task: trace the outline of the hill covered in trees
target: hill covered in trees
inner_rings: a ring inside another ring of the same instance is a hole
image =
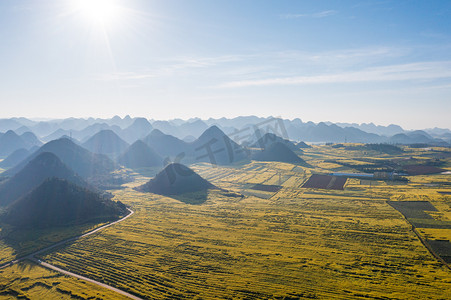
[[[173,163],[168,165],[153,178],[145,184],[137,188],[138,191],[147,192],[168,196],[203,191],[216,187],[212,184],[200,176],[191,169],[179,163]]]
[[[97,222],[114,220],[127,213],[126,207],[122,203],[113,201],[85,188],[79,186],[66,180],[57,178],[48,178],[39,186],[30,193],[11,204],[6,210],[1,217],[2,221],[17,227],[24,228],[44,228],[48,227],[81,224],[88,222]]]
[[[47,179],[51,177],[55,177],[67,180],[83,187],[87,187],[87,183],[79,176],[59,159],[55,154],[48,152],[43,152],[32,160],[21,170],[12,177],[0,184],[0,206],[5,206],[15,201],[28,193],[41,184]]]

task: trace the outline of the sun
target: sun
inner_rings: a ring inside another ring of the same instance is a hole
[[[94,23],[98,23],[102,25],[109,25],[117,21],[121,17],[122,9],[115,0],[73,0],[73,4],[74,8],[81,16]]]

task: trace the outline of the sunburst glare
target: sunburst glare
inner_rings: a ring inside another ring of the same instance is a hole
[[[88,21],[95,24],[105,26],[111,26],[121,21],[124,16],[124,11],[125,9],[118,4],[117,1],[111,0],[73,0],[72,2],[73,10],[77,13],[82,17]]]

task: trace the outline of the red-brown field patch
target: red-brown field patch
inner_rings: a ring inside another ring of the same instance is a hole
[[[405,166],[404,167],[405,172],[406,171],[408,175],[425,175],[439,173],[446,171],[446,170],[434,166],[420,165],[407,165]]]
[[[302,186],[302,188],[309,188],[328,189],[341,190],[345,189],[343,187],[346,182],[347,178],[345,177],[341,177],[326,175],[313,174]]]

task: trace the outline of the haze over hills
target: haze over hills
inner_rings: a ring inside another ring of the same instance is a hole
[[[156,150],[160,156],[164,157],[171,156],[176,156],[180,154],[189,150],[189,147],[187,143],[171,135],[166,134],[161,131],[155,128],[150,134],[142,140],[150,147]]]
[[[71,118],[61,120],[35,121],[23,118],[0,119],[0,135],[10,130],[16,130],[24,126],[43,140],[47,141],[66,135],[81,141],[84,141],[101,130],[111,130],[130,144],[149,135],[152,129],[158,129],[166,134],[182,139],[188,136],[198,137],[210,126],[215,125],[239,143],[243,141],[236,136],[250,135],[257,130],[261,130],[263,134],[269,132],[274,133],[283,138],[293,141],[320,142],[335,142],[339,143],[348,142],[377,143],[427,143],[442,145],[449,145],[451,141],[451,130],[435,128],[421,131],[407,131],[396,125],[381,126],[372,124],[357,124],[322,122],[318,123],[304,122],[300,119],[291,120],[269,117],[243,116],[229,119],[225,118],[215,119],[211,118],[207,120],[195,119],[183,120],[177,119],[165,121],[148,120],[144,118],[132,118],[128,116],[121,118],[116,116],[110,119],[96,119],[92,118],[84,119]],[[407,136],[399,136],[397,134],[403,134]]]
[[[179,120],[165,121],[156,121],[152,124],[155,129],[158,129],[166,133],[174,136],[180,139],[184,139],[185,137],[190,135],[195,137],[199,137],[209,126],[203,120],[197,119],[193,121],[191,120],[185,121],[178,119]]]
[[[181,139],[189,135],[197,137],[205,130],[207,126],[217,125],[225,132],[230,135],[235,131],[247,132],[251,133],[256,129],[262,129],[264,133],[273,131],[266,129],[276,126],[283,126],[286,134],[277,134],[281,137],[295,141],[320,142],[366,142],[371,143],[392,142],[396,143],[404,140],[398,141],[396,137],[390,141],[391,136],[401,133],[408,135],[413,131],[407,131],[396,125],[378,126],[370,123],[361,125],[342,123],[335,124],[326,122],[316,124],[312,122],[303,122],[299,119],[289,120],[269,117],[265,118],[250,116],[244,117],[201,120],[200,119],[160,121],[147,120],[143,118],[132,118],[128,116],[121,118],[117,116],[110,119],[78,119],[72,118],[63,120],[39,121],[34,121],[23,118],[0,119],[0,132],[17,129],[25,125],[42,139],[46,141],[66,135],[74,137],[79,140],[84,140],[102,130],[112,130],[129,144],[149,134],[152,128],[159,129],[166,134],[170,134]],[[451,142],[451,129],[426,129],[420,135],[411,137],[407,142],[412,143],[420,142],[426,135],[427,143],[436,143]]]
[[[80,186],[87,187],[87,183],[79,176],[59,159],[55,154],[48,152],[42,152],[35,157],[22,169],[12,177],[4,182],[0,186],[0,206],[5,206],[15,201],[28,193],[50,177],[56,177],[68,180]]]
[[[126,214],[126,207],[121,203],[113,201],[102,196],[97,193],[60,178],[48,178],[43,182],[30,193],[16,201],[8,207],[2,217],[2,221],[21,228],[41,228],[66,225],[82,224],[91,221],[97,222],[114,220],[120,216]]]
[[[27,164],[41,153],[46,152],[54,153],[61,161],[83,178],[87,178],[98,175],[103,175],[108,173],[115,169],[115,165],[113,161],[106,156],[101,154],[95,154],[65,138],[52,141],[44,145],[16,166],[4,172],[1,176],[12,176],[19,172]]]
[[[189,144],[191,149],[190,153],[196,162],[202,161],[214,164],[225,165],[241,161],[248,159],[245,149],[236,143],[215,125],[214,125],[209,128],[195,141]]]
[[[18,164],[31,154],[31,152],[26,149],[22,148],[19,149],[15,151],[2,161],[0,163],[0,167],[3,168],[8,168],[13,167]]]
[[[35,146],[39,146],[43,144],[41,143],[33,133],[29,132],[24,133],[21,135],[16,134],[14,131],[10,130],[0,136],[0,157],[3,156],[5,157],[11,154],[15,151],[22,148],[28,150]]]
[[[129,144],[120,138],[116,133],[111,130],[101,130],[90,138],[84,143],[81,145],[85,148],[94,153],[103,154],[107,155],[110,157],[114,157],[121,153],[128,148]]]
[[[139,139],[141,139],[150,134],[153,129],[152,125],[151,124],[147,119],[143,118],[136,118],[132,124],[120,132],[119,135],[126,141],[130,144],[134,142]]]
[[[163,158],[146,144],[142,141],[138,140],[129,147],[123,154],[118,157],[117,161],[126,167],[134,169],[135,168],[154,167],[163,165]]]

